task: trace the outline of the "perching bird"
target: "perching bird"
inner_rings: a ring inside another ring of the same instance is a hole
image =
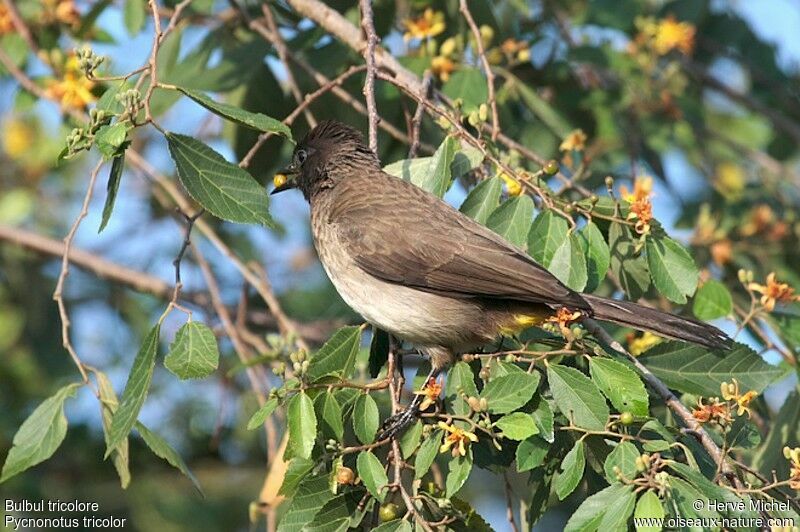
[[[543,322],[561,308],[606,321],[713,348],[724,348],[727,336],[711,325],[627,302],[572,291],[530,257],[527,253],[423,189],[384,172],[375,153],[367,147],[358,131],[337,121],[321,122],[296,146],[290,166],[283,172],[291,177],[274,189],[272,194],[298,187],[310,204],[313,239],[323,267],[344,301],[372,324],[415,346],[430,357],[433,378],[453,361],[456,354],[467,352],[496,338]],[[415,401],[404,413],[385,426],[382,438],[395,433],[416,416],[419,402]]]

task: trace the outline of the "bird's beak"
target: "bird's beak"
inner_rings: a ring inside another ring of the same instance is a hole
[[[285,169],[276,174],[273,179],[275,187],[269,194],[272,195],[295,188],[297,188],[297,183],[295,177],[299,172],[295,164],[293,163]]]

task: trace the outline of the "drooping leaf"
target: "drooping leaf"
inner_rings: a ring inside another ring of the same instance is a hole
[[[568,237],[568,223],[564,218],[556,214],[551,210],[544,210],[533,221],[528,237],[528,253],[540,264],[546,268],[550,266],[556,251]]]
[[[178,470],[192,482],[194,486],[202,496],[203,491],[198,481],[178,453],[162,438],[157,434],[151,431],[140,422],[136,422],[135,427],[144,441],[154,454],[163,459]]]
[[[513,197],[503,203],[493,211],[486,221],[486,226],[510,242],[524,249],[527,245],[527,238],[531,225],[534,207],[533,200],[527,195]]]
[[[460,211],[480,223],[485,224],[491,213],[498,207],[503,185],[502,181],[498,177],[493,177],[482,181],[470,191],[466,198],[460,207]]]
[[[650,284],[650,275],[647,262],[642,254],[635,255],[635,243],[630,228],[626,225],[616,222],[612,222],[609,228],[609,244],[611,256],[610,263],[611,270],[619,280],[628,298],[632,300],[637,300],[645,293]]]
[[[368,394],[364,393],[359,395],[354,406],[352,418],[354,431],[359,440],[364,444],[372,443],[374,439],[380,423],[378,407],[374,399]]]
[[[356,326],[340,328],[312,357],[309,364],[308,375],[312,382],[326,376],[332,375],[341,378],[347,378],[352,371],[361,341],[361,328]]]
[[[116,156],[112,159],[112,164],[108,179],[107,188],[107,195],[102,213],[101,222],[98,231],[99,234],[106,226],[112,213],[119,187],[124,166],[124,152]]]
[[[273,397],[265,402],[251,417],[247,425],[247,430],[253,430],[262,426],[266,420],[274,411],[277,407],[279,403],[277,398]]]
[[[588,277],[586,260],[579,237],[574,233],[569,233],[556,249],[549,263],[546,267],[563,283],[570,288],[577,291],[582,291],[587,283]]]
[[[610,249],[601,232],[595,223],[590,221],[578,233],[583,245],[586,258],[587,274],[587,282],[585,288],[585,292],[592,292],[598,287],[605,277],[610,265]]]
[[[407,521],[403,519],[396,519],[391,521],[384,523],[373,529],[372,532],[412,532],[413,528],[411,524]]]
[[[603,430],[609,417],[609,410],[605,400],[595,384],[581,372],[573,368],[554,364],[550,364],[547,371],[548,379],[556,405],[567,418],[573,421],[576,426],[591,430]]]
[[[447,192],[454,178],[452,167],[459,145],[457,138],[448,136],[431,157],[401,160],[383,167],[385,172],[410,182],[421,188],[441,197]]]
[[[288,498],[292,498],[297,488],[302,481],[309,476],[316,463],[312,460],[300,457],[294,457],[289,461],[283,482],[278,493]]]
[[[67,420],[64,414],[64,402],[69,398],[74,396],[76,389],[82,385],[78,383],[72,383],[61,388],[53,395],[41,403],[27,418],[19,428],[13,439],[12,446],[5,461],[0,478],[0,484],[5,481],[25,470],[50,458],[55,452],[63,441],[67,431]]]
[[[292,451],[294,456],[305,458],[309,458],[311,454],[317,434],[317,422],[312,400],[308,396],[303,390],[293,396],[289,401],[287,410],[289,437],[288,446]]]
[[[625,529],[634,510],[636,499],[635,493],[631,491],[625,491],[616,499],[611,501],[598,526],[598,530],[616,530]]]
[[[628,441],[622,441],[607,455],[603,468],[607,480],[611,483],[617,482],[618,480],[615,468],[618,468],[621,474],[627,479],[633,479],[636,475],[636,459],[641,455],[635,445]]]
[[[119,405],[118,398],[108,377],[102,371],[96,370],[94,371],[97,382],[98,391],[102,405],[102,421],[104,436],[104,440],[108,442],[108,434],[113,416]],[[116,448],[113,453],[113,462],[118,474],[122,488],[126,489],[130,483],[131,477],[129,466],[129,442],[127,437]]]
[[[423,423],[418,419],[414,424],[405,431],[400,438],[399,444],[403,458],[408,459],[416,450],[419,447],[423,430]]]
[[[536,396],[534,409],[531,415],[532,415],[539,431],[539,435],[547,441],[552,443],[554,439],[554,415],[549,403],[540,395]]]
[[[655,523],[663,519],[666,515],[661,501],[653,490],[647,490],[639,499],[636,505],[634,513],[634,519],[635,527],[637,532],[660,532],[663,528],[654,524],[648,525],[643,523]]]
[[[258,131],[279,134],[292,141],[292,134],[290,128],[280,121],[263,114],[250,112],[239,108],[235,106],[213,100],[203,92],[183,87],[177,87],[178,90],[202,106],[216,114],[226,119]]]
[[[692,307],[693,313],[698,319],[705,320],[711,320],[727,316],[732,312],[733,304],[731,295],[725,285],[718,281],[714,280],[709,280],[699,287],[694,298]]]
[[[563,500],[574,491],[583,476],[585,465],[585,452],[583,440],[579,439],[565,457],[561,465],[561,471],[555,482],[555,490],[560,500]]]
[[[385,499],[387,494],[386,487],[388,483],[388,478],[384,466],[378,458],[371,451],[364,451],[358,454],[357,461],[357,468],[359,476],[370,494],[382,503]]]
[[[443,86],[442,90],[445,95],[454,100],[460,98],[463,102],[463,106],[464,112],[469,113],[487,101],[488,97],[488,88],[486,79],[482,72],[475,68],[463,68],[452,74],[448,80]]]
[[[606,358],[590,357],[590,368],[591,378],[619,412],[629,412],[636,416],[645,417],[649,415],[649,398],[643,383],[637,374],[629,367],[619,362]]]
[[[328,479],[324,476],[307,476],[300,483],[286,511],[278,525],[278,532],[293,532],[301,530],[313,520],[315,516],[334,495],[328,487]]]
[[[208,211],[219,218],[238,223],[259,223],[270,227],[274,225],[268,210],[269,198],[264,187],[260,186],[247,171],[227,161],[216,151],[194,138],[174,133],[167,133],[166,136],[171,156],[176,165],[180,180],[193,199],[202,205]]]
[[[437,430],[431,433],[427,438],[423,440],[416,455],[414,464],[415,468],[415,479],[420,479],[427,473],[435,459],[439,451],[442,440],[442,430]]]
[[[513,440],[520,441],[538,433],[538,429],[532,415],[522,412],[513,412],[504,416],[495,422],[495,426],[501,430],[504,437]]]
[[[189,321],[179,328],[164,360],[165,367],[181,379],[192,379],[205,378],[217,369],[219,361],[219,352],[215,335],[207,325],[196,321]]]
[[[127,137],[128,126],[124,123],[118,122],[112,125],[105,125],[99,128],[94,138],[94,143],[105,159],[115,158],[122,153],[120,149],[125,142]]]
[[[629,495],[633,495],[633,486],[625,485],[618,483],[614,483],[608,487],[592,495],[583,501],[576,511],[572,514],[565,527],[565,532],[574,532],[590,530],[598,530],[599,525],[605,515],[614,501]]]
[[[540,378],[538,373],[529,374],[524,372],[515,372],[492,379],[487,384],[481,393],[481,397],[487,400],[489,413],[502,414],[508,413],[521,407],[530,400],[538,385]]]
[[[146,2],[143,0],[125,0],[123,17],[125,26],[130,36],[137,35],[143,27],[145,22],[145,16]]]
[[[446,480],[446,497],[450,498],[458,492],[464,484],[468,478],[472,469],[473,462],[472,447],[467,447],[466,455],[449,459],[449,469]]]
[[[687,296],[691,296],[695,291],[699,277],[699,273],[692,258],[682,245],[668,237],[653,237],[646,240],[647,261],[653,282],[657,289],[670,300],[681,304],[687,302]]]
[[[462,397],[462,393],[463,395],[475,397],[479,395],[476,387],[472,370],[467,363],[459,361],[453,365],[448,374],[446,381],[445,392],[445,396],[455,414],[462,415],[466,415],[470,413],[471,409],[467,403]]]
[[[105,456],[107,458],[111,453],[130,432],[134,425],[149,390],[156,359],[160,329],[160,322],[153,327],[145,338],[134,360],[119,407],[113,416],[108,438]]]
[[[520,472],[531,470],[541,465],[550,448],[550,444],[539,436],[534,435],[522,441],[517,447],[515,456],[517,464],[517,470]]]
[[[334,393],[323,393],[318,396],[314,403],[320,404],[317,408],[318,419],[321,422],[323,433],[331,433],[335,436],[337,440],[342,441],[344,433],[343,413]]]
[[[730,382],[736,377],[744,391],[752,389],[760,393],[764,388],[782,375],[780,368],[767,364],[753,349],[741,344],[734,344],[731,350],[723,353],[713,352],[699,346],[675,341],[668,341],[657,345],[642,354],[639,358],[655,375],[666,383],[669,387],[683,392],[707,396],[714,396],[719,394],[721,382]]]

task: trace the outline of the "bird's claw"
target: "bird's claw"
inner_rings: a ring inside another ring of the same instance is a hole
[[[381,431],[376,441],[382,441],[386,439],[394,437],[402,433],[412,424],[416,421],[420,413],[420,408],[418,403],[414,401],[408,408],[393,415],[385,420],[381,427]]]

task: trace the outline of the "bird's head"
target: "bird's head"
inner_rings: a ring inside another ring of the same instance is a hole
[[[303,193],[307,200],[311,200],[318,192],[335,187],[337,183],[359,171],[367,171],[380,168],[377,157],[364,142],[362,134],[357,130],[341,122],[331,120],[322,122],[315,127],[295,147],[291,162],[287,168],[278,174],[286,177],[276,180],[276,186],[271,194],[298,187]]]

